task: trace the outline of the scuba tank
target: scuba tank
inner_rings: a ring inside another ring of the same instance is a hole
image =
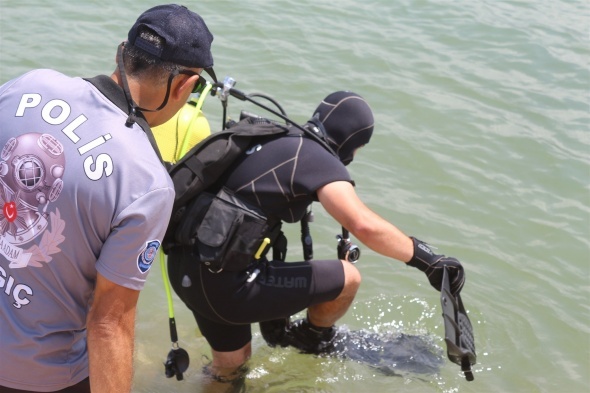
[[[208,121],[201,110],[204,101],[212,87],[212,85],[208,83],[204,90],[199,96],[191,97],[183,107],[169,120],[163,124],[152,128],[152,132],[155,138],[163,158],[167,162],[174,163],[184,155],[190,148],[203,139],[211,134],[210,126]]]

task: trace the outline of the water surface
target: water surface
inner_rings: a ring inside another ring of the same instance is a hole
[[[585,392],[590,389],[589,268],[590,213],[589,12],[588,2],[557,0],[521,1],[428,1],[424,0],[314,1],[205,1],[186,3],[204,17],[215,36],[213,49],[218,76],[232,75],[241,91],[266,93],[276,98],[295,120],[306,121],[322,98],[334,90],[352,90],[366,97],[376,115],[375,135],[350,167],[360,196],[369,206],[408,233],[438,246],[441,252],[460,258],[468,272],[463,298],[475,330],[478,357],[474,382],[465,382],[457,365],[446,361],[438,375],[386,376],[355,362],[303,356],[291,350],[267,348],[257,332],[247,382],[248,392]],[[32,68],[49,67],[71,75],[89,76],[113,72],[116,45],[126,38],[127,30],[141,12],[157,2],[121,0],[85,1],[0,0],[0,79],[1,83]],[[364,247],[359,267],[365,279],[353,307],[341,322],[350,328],[427,335],[441,350],[443,329],[438,293],[430,287],[422,273],[380,256]],[[175,305],[181,343],[190,353],[191,365],[182,382],[164,378],[162,363],[169,348],[166,300],[158,265],[153,268],[139,305],[135,392],[199,392],[203,378],[199,369],[211,355],[190,314],[176,298]],[[317,205],[312,231],[317,258],[335,257],[337,224]],[[298,226],[288,226],[290,260],[301,259]],[[220,128],[221,106],[216,98],[209,98],[205,107],[214,129]],[[259,110],[233,99],[228,110],[235,119],[241,109]]]

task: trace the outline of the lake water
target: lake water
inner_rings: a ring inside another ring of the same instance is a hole
[[[360,196],[370,207],[405,231],[439,247],[440,251],[462,260],[468,277],[462,296],[474,327],[478,359],[473,383],[465,381],[458,366],[446,360],[439,374],[386,376],[358,363],[301,355],[290,349],[266,348],[257,330],[246,385],[247,392],[585,392],[590,390],[590,107],[590,9],[587,1],[544,0],[530,1],[371,0],[363,1],[210,1],[186,3],[204,17],[215,36],[213,51],[218,76],[232,75],[241,91],[265,93],[275,98],[294,120],[305,121],[323,97],[335,90],[353,90],[366,98],[376,113],[375,135],[350,166]],[[53,68],[70,75],[89,76],[113,71],[116,48],[138,15],[157,2],[122,0],[83,1],[0,0],[0,83],[38,66]],[[444,346],[439,294],[429,286],[423,274],[362,247],[362,257],[358,265],[364,280],[354,306],[341,322],[351,328],[428,335],[441,350]],[[211,355],[191,316],[177,298],[174,302],[181,346],[190,352],[191,364],[183,382],[165,378],[162,364],[169,349],[166,300],[159,267],[154,266],[139,305],[135,392],[200,392],[203,379],[200,369]],[[318,206],[314,207],[316,218],[312,228],[316,258],[334,258],[338,225]],[[301,259],[298,226],[286,226],[290,241],[289,260]],[[204,106],[214,129],[220,129],[221,106],[214,96]],[[236,100],[229,100],[229,114],[237,118],[240,110],[261,111]]]

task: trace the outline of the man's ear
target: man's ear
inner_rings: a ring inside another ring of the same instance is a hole
[[[198,75],[194,75],[190,76],[181,74],[179,75],[183,78],[177,77],[178,81],[175,85],[172,86],[171,96],[177,100],[183,98],[186,94],[186,90],[192,91],[193,88],[199,77]]]

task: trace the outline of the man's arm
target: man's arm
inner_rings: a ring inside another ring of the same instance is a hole
[[[139,291],[126,288],[109,281],[98,272],[93,302],[87,320],[87,336],[89,356],[89,368],[91,389],[93,393],[131,392],[133,373],[133,350],[136,307],[139,295]]]
[[[381,254],[407,263],[413,257],[413,245],[412,240],[396,227],[369,209],[358,197],[352,185],[348,182],[338,181],[322,186],[317,192],[320,203],[332,217],[364,244],[373,250]]]

